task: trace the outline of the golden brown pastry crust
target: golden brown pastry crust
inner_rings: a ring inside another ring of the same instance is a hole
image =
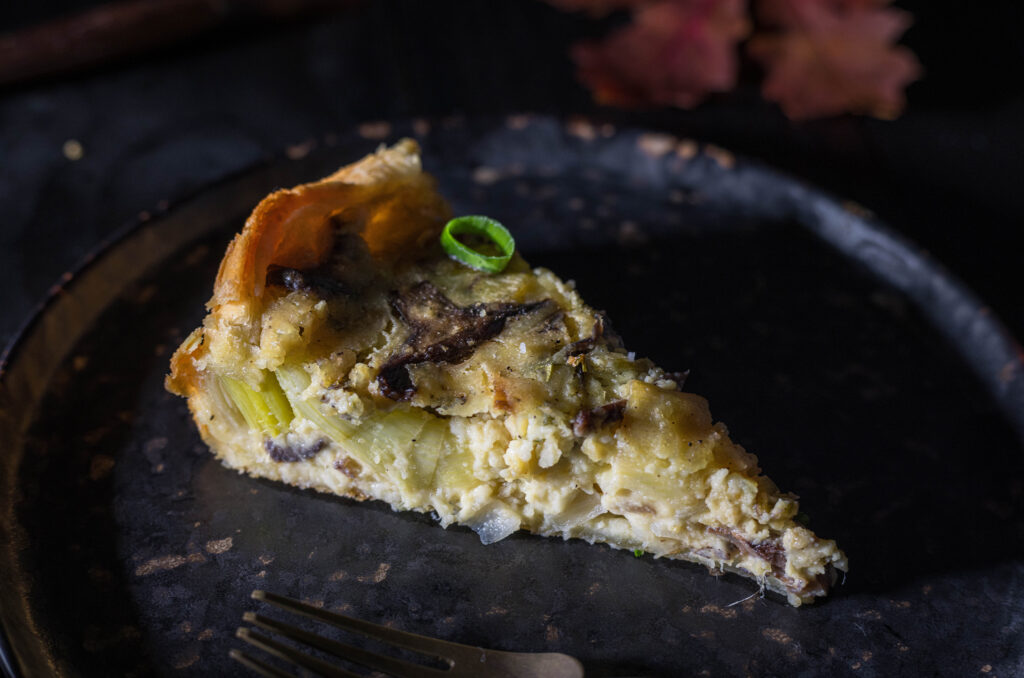
[[[381,259],[394,259],[436,237],[449,215],[449,208],[435,191],[433,178],[421,171],[418,143],[410,139],[404,139],[390,147],[384,147],[320,180],[271,193],[259,203],[247,220],[243,230],[231,242],[220,266],[208,308],[212,312],[227,305],[237,305],[242,316],[251,321],[259,312],[267,271],[271,265],[305,270],[319,265],[331,250],[335,223],[342,222],[345,228],[360,235],[367,243],[371,254]],[[202,344],[189,346],[187,341],[173,355],[166,386],[171,392],[187,397],[194,393],[198,385],[194,361]]]

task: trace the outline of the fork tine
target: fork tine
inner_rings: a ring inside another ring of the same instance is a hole
[[[239,628],[236,632],[236,637],[257,647],[279,658],[331,678],[362,678],[356,674],[313,657],[311,657],[292,647],[273,640],[246,628]]]
[[[294,675],[283,671],[262,661],[248,655],[236,649],[231,649],[228,656],[237,661],[251,670],[259,674],[265,678],[296,678]]]
[[[261,590],[256,590],[250,595],[254,599],[264,601],[280,608],[318,620],[342,629],[445,660],[452,660],[450,654],[454,651],[471,650],[478,653],[479,648],[410,633],[339,614],[308,605],[296,600]]]
[[[490,650],[476,646],[450,642],[410,633],[324,610],[293,599],[255,589],[252,598],[371,639],[435,657],[447,664],[447,670],[410,662],[321,637],[297,627],[249,612],[242,615],[245,620],[261,628],[279,633],[295,641],[307,643],[321,650],[361,665],[386,671],[398,678],[421,678],[425,676],[455,678],[487,676],[551,678],[584,678],[583,666],[577,659],[562,653],[527,653]],[[358,678],[355,674],[304,654],[293,646],[278,643],[250,629],[238,628],[238,637],[281,658],[325,675]]]
[[[286,637],[312,646],[346,660],[371,668],[391,673],[400,678],[407,676],[443,676],[445,671],[376,653],[338,641],[332,640],[280,621],[249,612],[243,614],[244,620],[266,630],[275,632]]]

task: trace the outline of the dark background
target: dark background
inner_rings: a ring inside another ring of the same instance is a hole
[[[721,146],[780,169],[861,205],[925,249],[977,292],[1018,338],[1024,336],[1023,276],[1018,231],[1024,227],[1024,83],[1018,72],[1024,53],[1014,2],[900,2],[917,20],[903,40],[920,57],[926,76],[910,87],[907,113],[895,122],[849,117],[793,124],[757,95],[758,67],[744,63],[740,87],[691,111],[628,112],[596,106],[576,80],[566,50],[576,39],[599,35],[622,17],[598,21],[563,13],[537,0],[377,0],[335,13],[284,22],[240,21],[165,48],[88,70],[0,88],[0,347],[8,342],[63,275],[145,213],[156,214],[216,181],[287,154],[287,149],[376,120],[449,116],[502,116],[523,112],[589,116],[625,125],[655,128]],[[897,422],[910,407],[879,408],[886,416],[873,423],[889,436],[904,430],[929,440],[928,450],[962,450],[1001,463],[991,450],[1017,450],[1009,444],[984,448],[985,435],[1007,438],[1006,431],[984,431],[963,407],[942,426],[929,427],[934,412]],[[978,392],[959,375],[933,371],[930,352],[948,349],[894,340],[890,359],[906,362],[921,379],[893,397],[932,402]],[[999,577],[998,561],[1019,556],[1019,545],[991,525],[1020,524],[1012,511],[993,524],[989,505],[957,524],[988,523],[964,537],[973,546],[948,566],[967,570],[990,561],[998,564],[984,576]],[[76,0],[19,2],[0,8],[0,34],[98,4]],[[930,618],[950,620],[950,629],[990,628],[1002,612],[979,597],[968,606],[943,599]],[[927,496],[961,468],[951,461],[932,465],[936,480],[920,480],[906,491],[929,507],[941,505],[943,495]],[[886,459],[884,445],[875,456],[841,457],[855,468],[840,479],[855,485],[862,465],[909,464],[921,454]],[[1009,462],[990,478],[988,467],[963,476],[967,482],[982,477],[996,500],[1020,467]],[[806,396],[811,417],[844,411],[839,400]],[[902,531],[941,541],[936,525],[905,525]],[[859,486],[846,505],[870,504],[877,487]],[[84,156],[74,161],[61,150],[70,139],[80,142]],[[770,398],[754,389],[739,406],[750,409]],[[907,627],[917,625],[919,611],[909,609],[896,613]],[[109,384],[95,379],[97,403],[110,399]],[[766,447],[782,448],[790,431],[779,430]],[[61,431],[69,425],[57,412],[47,430]],[[867,531],[867,521],[854,519],[846,529]],[[917,634],[945,640],[924,624]],[[887,581],[867,580],[881,591],[893,590]],[[897,576],[875,562],[876,577]],[[988,404],[980,397],[969,404],[982,410]],[[90,447],[81,448],[77,457],[89,460]],[[148,344],[125,338],[136,351]],[[891,472],[891,486],[905,476]],[[961,434],[943,438],[950,426]]]
[[[6,343],[59,277],[142,211],[153,211],[220,178],[281,153],[286,147],[370,120],[455,114],[502,114],[525,111],[592,115],[625,124],[656,127],[753,156],[861,204],[925,248],[980,294],[1018,337],[1024,335],[1018,231],[1024,227],[1024,88],[1016,68],[1024,59],[1013,2],[900,2],[917,20],[903,40],[922,61],[926,76],[909,88],[909,108],[894,122],[851,117],[793,124],[757,95],[757,66],[744,64],[741,87],[692,111],[625,112],[596,106],[576,81],[566,48],[578,38],[601,34],[617,17],[599,22],[560,12],[536,0],[375,1],[336,13],[283,22],[243,21],[224,26],[182,43],[76,74],[49,78],[0,89],[0,281],[4,301],[0,315],[0,343]],[[98,4],[79,0],[6,3],[0,14],[0,33]],[[68,139],[80,141],[85,157],[71,162],[61,151]]]

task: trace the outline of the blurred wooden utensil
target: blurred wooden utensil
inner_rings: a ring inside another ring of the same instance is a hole
[[[167,46],[201,34],[219,26],[236,22],[287,19],[354,6],[360,0],[129,0],[101,5],[78,14],[19,30],[0,36],[0,86],[82,70],[127,56]]]

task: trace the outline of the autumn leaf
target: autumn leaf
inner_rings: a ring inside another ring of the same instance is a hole
[[[866,10],[882,8],[891,4],[891,0],[758,0],[755,7],[758,21],[768,26],[799,27],[808,19],[807,14],[823,10],[835,15],[839,15],[858,10]]]
[[[757,16],[763,21],[781,27],[779,32],[758,34],[748,43],[749,54],[765,68],[766,76],[762,88],[763,97],[778,102],[787,117],[797,120],[831,116],[849,112],[889,119],[899,116],[905,105],[904,87],[921,75],[921,66],[909,49],[894,44],[911,23],[910,14],[886,7],[887,2],[879,0],[760,0]]]
[[[614,32],[601,42],[576,45],[572,52],[581,79],[593,92],[596,100],[601,103],[628,107],[663,105],[690,108],[701,102],[709,93],[728,91],[735,85],[738,63],[736,44],[748,35],[750,26],[744,0],[656,0],[637,7],[632,23]]]

